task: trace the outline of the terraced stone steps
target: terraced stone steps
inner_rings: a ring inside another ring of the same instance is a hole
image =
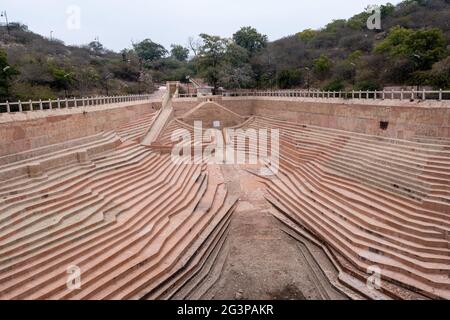
[[[327,244],[333,252],[349,261],[357,269],[353,273],[367,274],[367,267],[373,264],[381,267],[385,278],[409,288],[415,288],[430,297],[450,297],[450,244],[449,240],[450,228],[447,209],[448,171],[450,167],[450,156],[443,145],[422,145],[421,143],[379,138],[329,129],[305,126],[271,119],[256,117],[242,128],[276,128],[281,130],[281,149],[280,170],[275,179],[266,180],[269,201],[292,220],[306,228]],[[409,192],[405,193],[391,188],[392,183],[410,187]],[[445,209],[436,211],[425,203],[430,200]],[[256,153],[255,148],[244,147],[245,152]],[[411,190],[418,196],[411,197]]]
[[[191,249],[196,244],[208,243],[213,251],[226,230],[225,226],[233,210],[236,199],[230,202],[217,170],[203,165],[184,165],[172,163],[170,156],[159,155],[133,142],[147,127],[149,116],[119,129],[125,142],[113,150],[106,150],[92,157],[89,165],[81,166],[76,164],[48,170],[45,179],[40,180],[23,177],[20,182],[3,189],[3,198],[0,207],[0,296],[5,299],[61,299],[140,298],[152,292],[164,279],[170,282],[173,276],[182,268],[178,261],[189,261],[194,256],[203,261],[204,257]],[[78,265],[82,270],[83,291],[69,292],[66,285],[67,269],[69,265]],[[145,267],[147,271],[137,270]]]
[[[322,153],[332,154],[332,159],[330,165],[346,169],[351,163],[358,176],[364,172],[368,172],[365,177],[371,177],[371,180],[375,180],[374,175],[380,176],[379,183],[386,181],[392,181],[388,186],[399,184],[403,186],[403,189],[407,190],[406,195],[410,194],[412,190],[416,190],[417,194],[423,197],[425,193],[434,186],[430,183],[426,182],[421,179],[414,178],[412,171],[415,167],[406,167],[407,171],[398,169],[399,164],[395,161],[386,162],[387,160],[382,161],[382,164],[378,162],[374,162],[371,158],[366,157],[371,154],[364,150],[364,146],[358,145],[353,149],[356,150],[356,157],[352,157],[352,153],[349,151],[348,142],[344,140],[345,147],[340,146],[332,147],[337,141],[332,139],[328,139],[327,144],[317,150]],[[442,171],[439,179],[434,178],[436,182],[440,182],[441,189],[449,189],[448,180],[448,173]],[[309,140],[307,136],[296,137],[298,142],[303,144]],[[317,138],[310,143],[316,144],[322,140]],[[423,176],[427,169],[423,169],[418,172]],[[377,166],[377,170],[373,173],[370,168]],[[309,147],[302,145],[302,149],[309,149]],[[385,167],[384,164],[389,164],[389,167]],[[362,170],[363,166],[368,169]],[[434,174],[440,174],[435,172]],[[368,178],[364,180],[370,180]]]
[[[164,300],[173,298],[181,289],[187,283],[197,286],[199,282],[191,280],[201,274],[211,274],[208,262],[216,258],[220,254],[227,232],[231,215],[234,209],[235,200],[229,201],[232,205],[224,217],[218,216],[223,219],[217,224],[212,223],[201,237],[197,240],[196,244],[191,246],[186,254],[186,258],[179,261],[177,267],[178,271],[171,278],[165,277],[157,287],[142,298],[149,300],[164,299]]]

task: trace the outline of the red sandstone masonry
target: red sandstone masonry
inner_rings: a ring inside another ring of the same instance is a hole
[[[263,116],[305,124],[393,138],[408,139],[417,136],[450,138],[450,102],[446,101],[439,102],[435,101],[418,102],[386,100],[382,101],[330,99],[267,97],[224,97],[219,103],[231,110],[244,116],[254,115]],[[182,113],[197,102],[194,98],[174,99],[174,107],[176,116]],[[387,130],[380,129],[380,121],[389,121],[389,126]]]
[[[103,131],[108,131],[116,129],[133,121],[138,120],[154,112],[157,103],[149,102],[131,105],[118,105],[114,107],[108,107],[102,106],[85,108],[63,109],[47,111],[40,111],[10,114],[0,114],[0,156],[17,153],[88,136],[97,134]]]

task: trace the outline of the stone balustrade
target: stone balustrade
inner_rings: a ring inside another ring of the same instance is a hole
[[[433,91],[427,90],[402,90],[396,91],[392,90],[374,91],[329,91],[307,90],[271,90],[267,91],[234,91],[221,93],[223,97],[291,97],[308,98],[339,99],[349,99],[394,100],[435,100],[439,101],[446,100],[450,100],[450,90],[437,90]],[[179,94],[177,98],[192,98],[197,97],[197,94]]]
[[[9,113],[33,111],[69,108],[73,108],[95,106],[112,104],[134,102],[138,102],[150,100],[154,95],[144,94],[142,95],[109,96],[84,97],[80,98],[69,98],[52,100],[24,101],[11,102],[7,101],[4,103],[0,103],[0,113]]]

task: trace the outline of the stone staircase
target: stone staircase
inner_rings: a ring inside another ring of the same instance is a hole
[[[61,166],[47,166],[44,172],[45,180],[23,175],[0,185],[0,299],[142,299],[149,296],[160,297],[162,288],[173,288],[180,283],[180,275],[190,278],[197,274],[193,271],[214,252],[221,249],[219,240],[226,234],[229,219],[238,198],[229,196],[218,167],[199,164],[177,164],[172,162],[169,155],[160,155],[139,144],[140,140],[146,133],[155,115],[151,114],[124,126],[113,133],[83,140],[81,144],[69,144],[89,151],[89,161],[82,163],[74,161]],[[81,268],[81,289],[72,291],[67,288],[68,269],[71,265]],[[99,148],[112,137],[121,137],[113,148]],[[46,161],[49,156],[39,151],[28,161]],[[52,146],[56,154],[67,154],[67,149]],[[9,169],[10,163],[0,168]]]
[[[280,170],[276,178],[264,178],[267,188],[267,198],[290,222],[307,230],[325,244],[326,248],[341,259],[336,260],[346,274],[365,282],[369,275],[368,268],[375,265],[381,268],[383,283],[382,292],[393,297],[402,297],[398,289],[391,289],[393,284],[431,298],[450,298],[450,222],[449,179],[450,159],[449,146],[444,144],[430,144],[418,141],[402,141],[371,136],[256,117],[243,128],[277,128],[281,130],[280,153]],[[257,152],[248,147],[246,152]]]
[[[152,143],[156,141],[170,120],[173,118],[174,110],[172,106],[172,100],[173,94],[169,89],[165,95],[162,104],[162,108],[159,110],[151,123],[151,125],[141,143],[145,146],[151,146]]]

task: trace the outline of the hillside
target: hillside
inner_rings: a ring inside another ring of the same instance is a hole
[[[358,14],[347,20],[335,20],[320,30],[306,30],[268,44],[266,48],[259,53],[252,62],[259,84],[264,86],[274,73],[277,77],[271,85],[279,84],[289,87],[291,83],[303,85],[307,82],[308,72],[306,68],[310,68],[311,85],[320,87],[328,84],[334,88],[348,87],[379,87],[393,85],[427,85],[450,88],[450,60],[448,60],[450,39],[450,0],[407,0],[396,6],[388,4],[382,7],[382,30],[369,30],[365,25],[370,14],[364,13]],[[409,45],[411,49],[392,53],[377,47],[387,39],[402,45]],[[434,44],[446,49],[429,62],[422,64],[424,57],[416,57],[415,54],[426,53]],[[413,31],[434,30],[439,35],[414,33],[404,36],[406,30],[397,28],[400,27]],[[436,38],[442,36],[443,43],[437,43]],[[422,72],[433,69],[433,72]]]
[[[7,95],[3,90],[2,94],[14,99],[45,99],[66,96],[80,96],[126,94],[134,94],[152,91],[152,79],[150,74],[141,67],[138,57],[125,51],[121,54],[106,49],[97,41],[84,46],[68,46],[56,39],[51,40],[28,30],[27,26],[15,23],[10,23],[9,32],[4,25],[0,27],[0,50],[7,54],[7,62],[11,67],[9,69],[10,81]]]

